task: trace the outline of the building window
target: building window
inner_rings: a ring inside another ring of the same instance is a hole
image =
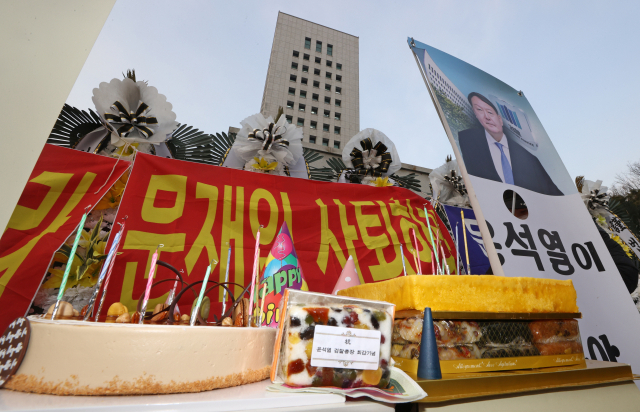
[[[323,124],[323,131],[325,132],[329,132],[330,130],[330,125],[328,124]]]
[[[324,101],[324,103],[329,104],[331,103],[331,98],[327,96],[325,96]]]
[[[298,63],[294,62],[292,62],[291,67],[293,70],[297,70],[298,68]]]
[[[307,96],[307,92],[303,90],[300,91],[300,96],[301,98],[305,98],[305,100]]]
[[[309,61],[310,57],[310,55],[308,54],[303,54],[303,59]]]
[[[308,81],[308,79],[303,77],[302,79],[301,77],[301,84],[307,85]]]
[[[337,120],[341,120],[341,114],[336,112],[335,114],[334,112],[334,119]]]
[[[321,73],[320,69],[314,69],[314,75],[315,75],[319,76]]]
[[[286,115],[286,121],[291,124],[292,122],[292,116],[290,115]]]
[[[319,57],[315,57],[315,63],[320,64],[321,64],[321,58]]]
[[[310,135],[309,140],[310,143],[315,144],[316,142],[316,136],[312,135]]]
[[[302,70],[303,73],[308,73],[309,67],[305,65],[303,65]]]
[[[331,85],[329,84],[325,84],[325,90],[327,91],[331,91]]]
[[[299,56],[299,52],[294,50],[293,53],[293,57],[298,58]]]
[[[341,87],[336,87],[335,90],[336,94],[341,94]]]
[[[315,88],[319,88],[320,83],[318,82],[320,81],[314,81],[313,83],[313,87]]]
[[[304,126],[304,118],[297,118],[297,126],[302,127]]]
[[[334,126],[334,134],[339,135],[340,135],[341,129],[339,126]]]
[[[322,42],[320,41],[316,41],[316,52],[322,52]]]
[[[334,149],[340,149],[340,141],[335,141],[334,139]]]
[[[311,114],[316,115],[318,114],[318,108],[316,107],[312,107],[311,110]]]
[[[313,129],[317,129],[317,122],[315,121],[311,121],[310,124],[310,128]]]
[[[306,106],[305,104],[299,104],[299,108],[298,110],[302,112],[305,112]]]
[[[341,75],[337,75],[336,78],[336,80],[340,82],[342,81],[342,77]]]
[[[327,146],[328,148],[329,144],[329,139],[325,138],[323,138],[322,145],[323,146]]]
[[[326,66],[328,67],[332,67],[332,61],[327,60],[326,62]]]
[[[295,95],[295,90],[297,89],[293,88],[289,88],[288,90],[288,94],[291,95]]]
[[[333,46],[329,44],[327,46],[327,55],[332,56]]]
[[[295,75],[290,75],[290,81],[295,82],[296,82],[297,78],[297,76]]]
[[[291,101],[287,101],[286,107],[292,109],[294,104],[295,103]]]
[[[324,110],[324,116],[325,118],[329,118],[330,116],[330,110]]]
[[[342,65],[341,63],[337,63],[336,66],[337,70],[342,70]]]
[[[337,100],[336,98],[335,102],[335,106],[337,107],[341,107],[341,100]]]
[[[325,77],[329,79],[333,78],[332,77],[332,73],[328,72],[326,72],[326,76]]]
[[[312,93],[312,100],[314,101],[318,101],[319,97],[319,95],[314,93],[313,95]]]
[[[311,39],[307,37],[305,39],[305,49],[310,49],[311,41]]]

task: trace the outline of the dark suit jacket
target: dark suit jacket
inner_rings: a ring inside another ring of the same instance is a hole
[[[536,156],[533,155],[505,134],[508,140],[510,157],[514,181],[514,185],[543,194],[558,196],[563,194],[553,182]],[[459,143],[464,163],[469,174],[475,176],[495,181],[502,182],[493,162],[487,142],[484,128],[474,128],[459,132]]]

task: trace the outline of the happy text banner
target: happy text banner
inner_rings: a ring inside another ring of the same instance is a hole
[[[120,161],[116,165],[116,160],[79,151],[46,144],[33,170],[5,231],[0,240],[0,308],[0,330],[4,330],[10,322],[19,316],[24,316],[46,273],[53,255],[76,228],[87,205],[91,209],[129,166],[129,162]]]
[[[311,291],[330,293],[349,255],[353,256],[361,282],[367,283],[394,278],[403,274],[400,243],[404,249],[407,274],[415,274],[411,228],[415,228],[423,274],[432,272],[430,238],[423,208],[425,200],[406,189],[396,188],[379,188],[362,185],[330,183],[267,175],[156,157],[138,153],[119,209],[117,220],[127,216],[127,224],[109,288],[107,303],[120,301],[133,310],[145,287],[153,253],[160,243],[159,259],[183,271],[186,282],[191,283],[202,279],[209,261],[215,260],[210,279],[224,282],[228,250],[231,246],[230,281],[245,286],[250,282],[256,234],[261,225],[260,258],[264,261],[281,226],[286,221],[291,234],[304,276]],[[439,238],[449,267],[455,269],[455,251],[452,239],[442,223],[428,203],[433,239]],[[153,289],[149,308],[164,301],[173,282],[167,282]],[[173,278],[172,272],[160,267],[155,279]],[[178,303],[190,307],[193,300],[191,296]],[[210,295],[213,302],[223,297],[220,289],[218,296]],[[231,292],[238,294],[242,289],[236,286]],[[286,289],[287,283],[277,286]]]

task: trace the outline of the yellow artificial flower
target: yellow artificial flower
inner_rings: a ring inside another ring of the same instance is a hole
[[[277,161],[269,163],[267,160],[261,157],[261,158],[254,157],[254,159],[256,163],[251,166],[254,168],[266,172],[274,170],[277,167],[278,163]]]
[[[632,259],[634,257],[631,250],[624,242],[619,236],[611,234],[610,236],[615,242],[619,244],[627,255]]]
[[[130,144],[125,144],[112,153],[113,158],[114,157],[123,156],[125,157],[130,156],[135,153],[135,148],[136,150],[139,145],[139,143],[132,143]],[[127,150],[123,153],[123,151],[126,146]]]
[[[53,288],[59,288],[61,285],[65,269],[61,268],[50,268],[48,272],[52,275],[43,285],[44,288],[52,289]],[[78,282],[75,275],[82,262],[77,256],[71,263],[71,268],[66,285],[65,291],[66,290],[76,285]]]
[[[97,204],[93,210],[102,210],[107,209],[114,208],[118,207],[127,182],[129,176],[129,172],[127,171],[118,179],[110,189]]]
[[[390,182],[389,181],[388,177],[384,177],[384,178],[379,177],[375,179],[377,180],[372,181],[371,184],[372,186],[379,187],[385,187],[392,186],[394,185]]]

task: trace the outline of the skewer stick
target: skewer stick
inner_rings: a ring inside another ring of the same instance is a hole
[[[435,253],[436,264],[439,268],[439,262],[437,254],[437,249],[434,243],[434,241],[430,223],[429,215],[425,205],[427,203],[423,204],[423,209],[425,213],[425,217],[427,222],[430,238],[433,249]]]
[[[401,257],[402,261],[403,271],[404,276],[406,276],[406,268],[404,255],[403,251],[403,247],[401,243],[400,245],[400,249]]]
[[[209,278],[214,263],[214,261],[216,265],[218,263],[216,259],[212,259],[209,266],[207,268],[201,289],[198,298],[197,302],[192,312],[190,322],[190,326],[194,326],[202,303],[207,286]],[[202,319],[206,322],[208,319]]]
[[[225,279],[224,283],[228,283],[229,279],[230,263],[231,251],[231,247],[229,246],[228,251],[227,263],[226,268]],[[223,288],[223,296],[222,309],[222,313],[223,317],[226,312],[227,288]],[[228,241],[226,245],[230,245]],[[228,288],[228,285],[224,285],[227,286]]]
[[[412,228],[413,233],[413,237],[415,244],[415,257],[417,266],[416,269],[417,269],[419,273],[417,274],[422,275],[421,263],[418,250],[418,244],[417,239],[414,228]]]
[[[466,266],[466,271],[469,276],[470,273],[470,269],[469,258],[468,247],[466,231],[466,226],[465,222],[464,213],[462,209],[461,211],[462,221],[463,227],[464,241],[466,258],[467,268]]]
[[[152,286],[156,267],[156,263],[158,259],[158,249],[165,246],[163,244],[159,244],[157,247],[155,252],[152,258],[150,271],[148,277],[148,281],[146,286],[145,293],[142,306],[140,311],[140,315],[139,324],[143,324],[144,319],[148,302],[150,295],[150,290]]]

